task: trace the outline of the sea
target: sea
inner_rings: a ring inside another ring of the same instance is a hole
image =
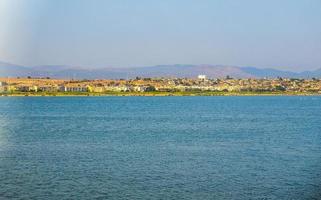
[[[258,96],[228,97],[218,96],[216,97],[0,97],[0,199],[156,199],[266,199],[321,199],[321,96]]]

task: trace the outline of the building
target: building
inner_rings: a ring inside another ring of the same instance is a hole
[[[5,82],[0,82],[0,87],[3,87],[7,85],[7,83]]]
[[[37,92],[38,91],[38,87],[37,86],[33,86],[21,85],[22,86],[18,86],[17,89],[18,91],[23,92]]]
[[[206,75],[198,75],[198,79],[203,81],[206,80]]]
[[[133,91],[138,92],[145,92],[146,88],[146,86],[135,86],[131,89],[133,89]]]
[[[6,88],[5,87],[7,84],[4,82],[0,82],[0,91],[1,93],[5,91]]]
[[[60,91],[65,92],[88,92],[88,88],[87,87],[77,86],[62,86],[64,87],[60,87]]]
[[[105,90],[105,88],[100,86],[96,87],[93,87],[91,91],[92,92],[99,93],[103,93]]]
[[[7,92],[12,92],[17,91],[17,88],[16,87],[11,85],[8,85],[4,87],[4,91]]]
[[[39,86],[38,89],[38,91],[47,92],[57,92],[58,90],[58,86]]]
[[[127,92],[130,91],[130,87],[123,85],[119,85],[117,86],[107,86],[105,87],[106,91],[123,92]]]
[[[2,83],[0,81],[0,92],[4,92],[5,89],[3,85],[2,87]]]
[[[38,86],[30,86],[29,89],[30,92],[38,92]]]

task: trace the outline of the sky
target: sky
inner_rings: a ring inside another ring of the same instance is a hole
[[[35,65],[69,65],[89,67],[131,67],[170,64],[205,64],[265,67],[296,71],[310,70],[321,68],[321,0],[0,0],[0,61],[30,66]]]

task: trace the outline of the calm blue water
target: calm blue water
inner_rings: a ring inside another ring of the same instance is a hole
[[[0,199],[161,199],[317,199],[321,197],[321,97],[96,97],[1,97],[0,102]]]

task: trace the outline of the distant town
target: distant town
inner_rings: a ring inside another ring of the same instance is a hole
[[[277,94],[292,95],[321,95],[321,79],[299,79],[279,78],[271,79],[267,78],[259,79],[254,78],[242,79],[237,79],[228,76],[221,79],[210,79],[205,75],[199,75],[198,77],[192,78],[145,78],[137,77],[134,79],[124,80],[126,79],[112,80],[71,80],[51,79],[50,77],[42,78],[25,77],[9,78],[0,78],[0,93],[2,96],[19,95],[29,96],[46,95],[96,95],[135,95],[139,96],[150,95],[234,95],[261,95]]]

